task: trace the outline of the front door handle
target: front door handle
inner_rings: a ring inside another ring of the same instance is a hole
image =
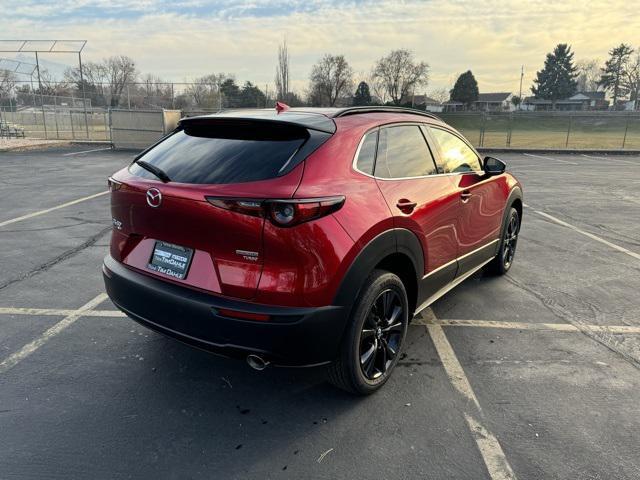
[[[410,214],[414,209],[417,205],[418,204],[407,199],[400,199],[397,203],[396,205],[402,212],[406,214]]]
[[[468,190],[464,190],[460,195],[461,198],[463,203],[466,203],[472,195],[472,193]]]

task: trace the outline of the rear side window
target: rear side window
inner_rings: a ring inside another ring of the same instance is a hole
[[[376,151],[377,139],[378,132],[376,130],[365,135],[360,147],[356,164],[357,169],[362,172],[371,175],[373,174]]]
[[[443,165],[445,173],[457,173],[483,170],[478,157],[470,147],[458,137],[444,130],[436,128],[431,128],[430,130],[437,142],[440,148]]]
[[[375,176],[381,178],[400,178],[425,176],[437,173],[435,163],[424,137],[419,127],[414,125],[404,125],[384,128],[380,130],[375,167]]]
[[[276,177],[286,166],[307,138],[308,134],[305,129],[280,126],[245,124],[205,125],[188,126],[167,138],[141,157],[140,159],[160,168],[175,182],[195,184],[219,184],[238,183],[264,180]],[[134,163],[129,167],[132,174],[147,178],[156,178],[151,174]]]

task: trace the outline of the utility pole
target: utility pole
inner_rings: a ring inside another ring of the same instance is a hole
[[[46,120],[43,91],[42,86],[40,71],[39,62],[38,52],[36,50],[35,54],[36,64],[36,68],[38,81],[41,105],[43,124],[45,139],[48,139],[47,133]]]
[[[522,87],[524,72],[524,65],[522,65],[521,68],[520,84],[519,91],[519,97],[520,101],[518,105],[518,110],[521,110],[522,100],[523,102],[522,95]]]

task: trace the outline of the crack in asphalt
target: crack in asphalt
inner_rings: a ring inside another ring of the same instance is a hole
[[[66,251],[54,258],[27,272],[6,281],[0,285],[0,290],[1,290],[11,285],[25,280],[48,270],[59,263],[76,255],[87,248],[93,246],[113,227],[109,226],[102,229],[97,233],[93,235],[81,244]]]
[[[638,247],[640,244],[636,238],[613,229],[603,224],[592,224],[578,217],[573,216],[563,211],[555,210],[553,207],[549,208],[545,207],[537,209],[539,210],[562,219],[563,216],[566,221],[572,221],[578,225],[582,224],[582,228],[586,231],[595,235],[600,234],[605,239],[611,242],[621,242]],[[585,227],[591,227],[594,231],[589,232]],[[546,222],[553,223],[549,219],[545,219]]]
[[[82,220],[77,223],[66,224],[62,225],[57,225],[50,227],[37,228],[27,229],[7,230],[3,230],[3,233],[20,233],[31,232],[48,231],[57,230],[79,226],[88,225],[92,224],[101,225],[105,223],[101,221],[86,220]]]
[[[621,335],[622,340],[620,342],[614,334],[606,332],[592,330],[589,325],[590,322],[585,322],[581,317],[585,313],[575,313],[570,309],[568,305],[563,305],[562,302],[519,281],[507,274],[503,277],[513,285],[529,293],[535,297],[552,313],[558,318],[574,326],[583,334],[621,356],[625,360],[633,366],[640,369],[640,346]],[[589,302],[577,298],[567,292],[558,291],[554,292],[566,300],[572,300],[578,307],[583,306],[590,310],[597,322],[595,323],[605,328],[607,327],[601,323],[604,318],[603,312],[596,306]],[[629,350],[620,348],[619,344],[625,344]]]

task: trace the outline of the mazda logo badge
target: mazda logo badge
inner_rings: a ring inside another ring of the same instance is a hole
[[[146,193],[146,200],[149,206],[155,208],[159,207],[162,202],[162,195],[160,191],[156,188],[149,188]]]

